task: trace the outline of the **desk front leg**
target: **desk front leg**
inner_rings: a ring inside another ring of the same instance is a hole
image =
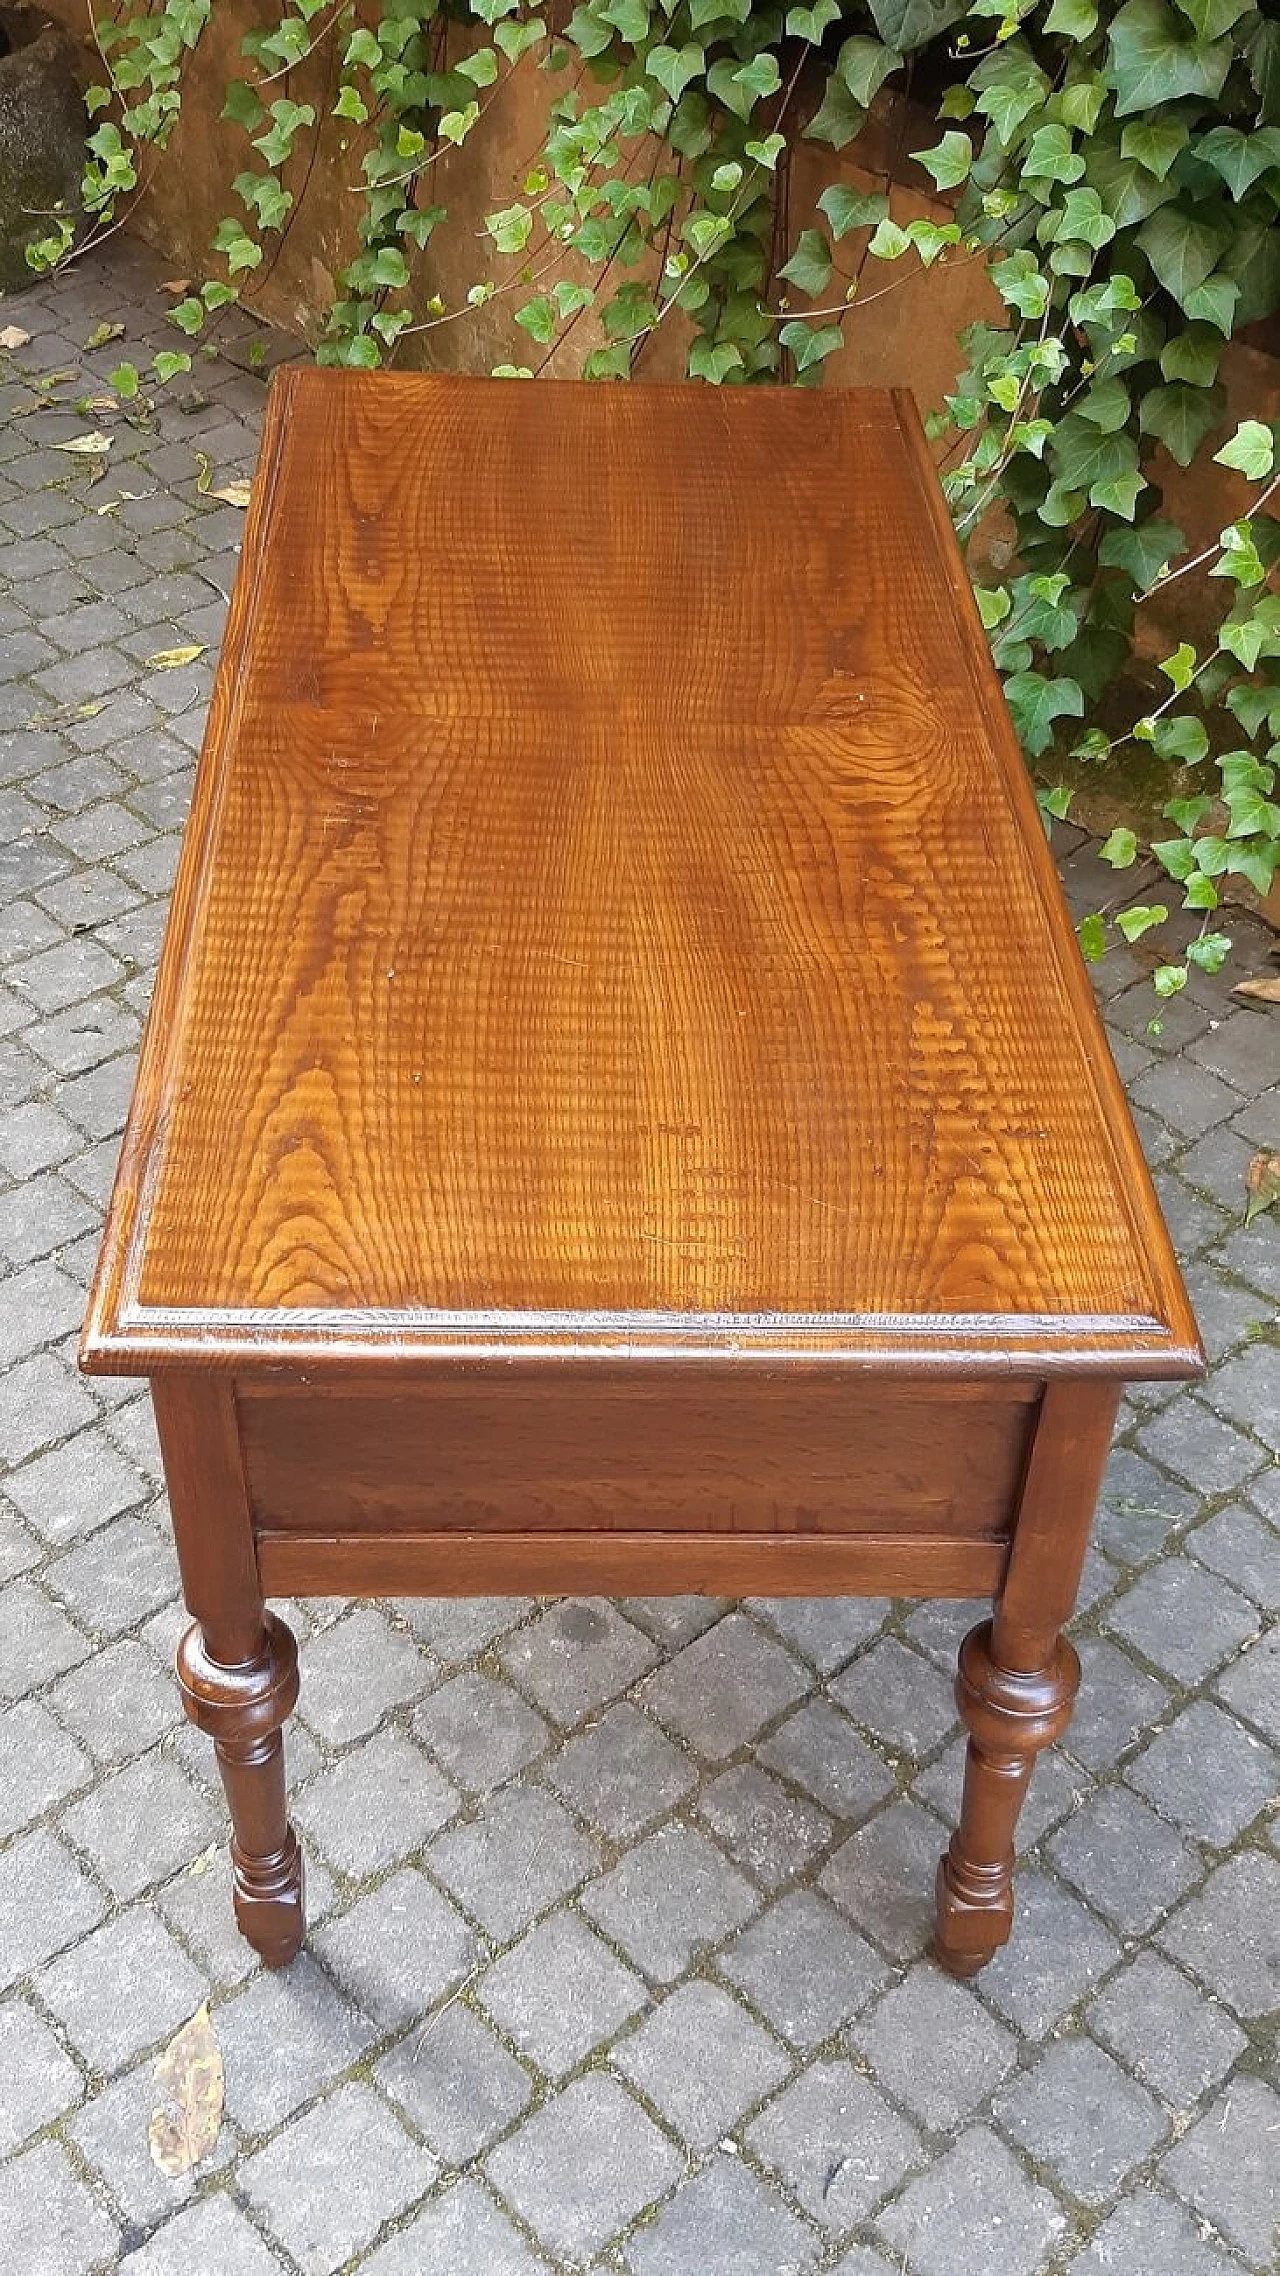
[[[1013,1918],[1014,1834],[1037,1754],[1064,1734],[1071,1716],[1080,1676],[1078,1656],[1061,1631],[1074,1606],[1101,1477],[1107,1461],[1119,1394],[1109,1383],[1065,1382],[1046,1387],[1020,1499],[1008,1565],[992,1618],[971,1631],[961,1648],[956,1688],[957,1706],[969,1733],[960,1823],[939,1868],[934,1956],[957,1977],[974,1975],[1009,1937]]]
[[[287,1964],[301,1947],[304,1932],[303,1859],[286,1810],[282,1729],[298,1695],[297,1648],[289,1627],[263,1607],[231,1385],[218,1377],[176,1376],[155,1379],[152,1388],[185,1598],[193,1618],[177,1649],[177,1670],[186,1714],[213,1739],[231,1817],[235,1915],[242,1932],[269,1967]]]

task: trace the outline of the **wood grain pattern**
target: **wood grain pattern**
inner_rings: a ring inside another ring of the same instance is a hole
[[[812,1381],[781,1371],[746,1378],[737,1370],[614,1367],[552,1381],[530,1365],[506,1371],[499,1385],[470,1370],[400,1390],[330,1386],[327,1393],[242,1389],[237,1405],[247,1487],[256,1527],[277,1532],[608,1531],[840,1534],[894,1529],[906,1534],[1006,1538],[1035,1418],[1035,1407],[974,1391],[963,1400],[931,1401],[928,1391],[851,1385],[831,1371]]]
[[[712,1596],[853,1595],[962,1599],[987,1595],[996,1590],[1008,1556],[1005,1544],[938,1537],[909,1540],[890,1533],[859,1537],[746,1536],[676,1536],[639,1531],[607,1534],[367,1534],[358,1538],[264,1532],[257,1539],[263,1590],[274,1596],[551,1595],[707,1594]]]
[[[482,1350],[819,1352],[854,1363],[1045,1374],[1064,1364],[1126,1374],[1196,1372],[1197,1338],[1077,957],[1025,777],[907,406],[891,396],[502,384],[294,371],[277,376],[237,596],[83,1357],[90,1368],[367,1362]]]

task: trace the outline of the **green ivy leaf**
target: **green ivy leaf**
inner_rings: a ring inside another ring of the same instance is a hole
[[[1170,681],[1176,693],[1183,693],[1190,685],[1195,674],[1196,660],[1196,650],[1190,643],[1182,642],[1171,656],[1160,663],[1158,668]]]
[[[802,232],[790,261],[778,273],[811,297],[820,294],[827,288],[832,272],[832,255],[826,240],[818,230],[808,229]]]
[[[1211,975],[1220,971],[1232,947],[1232,937],[1221,933],[1207,933],[1187,943],[1185,954],[1189,960]],[[1217,894],[1213,894],[1212,900],[1193,899],[1189,892],[1187,899],[1187,906],[1217,906]]]
[[[1246,11],[1252,11],[1254,0],[1177,0],[1178,9],[1192,24],[1198,39],[1205,41],[1215,40],[1231,28]]]
[[[723,59],[713,65],[707,74],[707,85],[712,94],[739,118],[746,121],[758,100],[777,92],[781,83],[777,58],[766,51],[748,63],[737,65],[730,59]]]
[[[1222,272],[1211,277],[1188,293],[1184,304],[1185,312],[1189,317],[1215,326],[1227,338],[1233,329],[1241,288],[1235,280]]]
[[[820,42],[825,32],[840,16],[840,0],[816,0],[813,7],[792,7],[785,18],[785,30],[788,36],[799,38],[815,45]]]
[[[804,132],[805,138],[826,143],[838,150],[843,149],[860,132],[866,117],[865,109],[849,92],[841,79],[833,72],[828,78],[822,103]]]
[[[688,369],[691,377],[700,378],[714,385],[721,385],[731,371],[744,369],[744,359],[740,348],[732,342],[713,342],[705,337],[698,337],[689,350]]]
[[[870,0],[871,13],[882,38],[891,46],[906,54],[928,45],[965,13],[966,0]]]
[[[1087,916],[1082,920],[1077,929],[1080,946],[1086,961],[1092,963],[1100,961],[1106,953],[1106,933],[1104,920],[1100,914],[1095,913]]]
[[[930,150],[912,152],[911,156],[930,174],[939,190],[954,188],[967,179],[973,162],[973,147],[968,137],[957,131],[948,131],[937,145]]]
[[[233,79],[227,83],[224,102],[220,115],[222,119],[238,125],[249,131],[255,130],[265,115],[263,105],[254,85],[249,80]]]
[[[1188,141],[1188,129],[1178,120],[1162,120],[1157,117],[1145,117],[1130,122],[1123,129],[1120,141],[1121,155],[1127,159],[1134,159],[1162,182]]]
[[[1185,549],[1186,540],[1183,532],[1173,524],[1153,518],[1134,529],[1117,529],[1108,531],[1099,548],[1099,564],[1120,568],[1128,574],[1137,590],[1143,592],[1154,586],[1169,561]]]
[[[533,215],[529,209],[518,203],[507,208],[495,211],[486,216],[485,226],[499,254],[510,255],[523,251],[529,241],[533,227]]]
[[[1208,44],[1184,36],[1185,25],[1164,0],[1126,0],[1111,22],[1109,33],[1111,82],[1115,91],[1116,116],[1123,117],[1139,112],[1160,112],[1181,96],[1200,95],[1215,97],[1221,93],[1233,55],[1232,41],[1224,38]]]
[[[651,48],[646,56],[645,67],[649,75],[656,79],[673,102],[678,102],[685,88],[703,74],[706,62],[705,51],[695,43],[687,43],[679,49],[663,44]]]
[[[779,334],[781,345],[792,353],[798,372],[804,373],[816,368],[825,358],[843,347],[843,335],[838,326],[817,327],[798,319],[783,325]]]
[[[1205,438],[1219,422],[1225,398],[1221,390],[1179,384],[1149,390],[1142,398],[1139,417],[1141,430],[1161,441],[1179,466],[1188,467]]]
[[[1137,232],[1137,242],[1143,250],[1159,282],[1183,306],[1189,293],[1210,275],[1226,245],[1222,232],[1179,207],[1166,207],[1151,216]]]
[[[1272,473],[1275,460],[1275,445],[1272,430],[1257,420],[1246,420],[1238,427],[1235,435],[1214,454],[1214,462],[1243,474],[1251,480],[1262,481]]]
[[[1098,26],[1098,9],[1093,0],[1055,0],[1044,23],[1045,32],[1081,42],[1089,39]]]
[[[1119,826],[1112,831],[1099,850],[1101,859],[1117,870],[1131,867],[1137,858],[1138,842],[1135,833],[1127,827]]]
[[[1169,912],[1164,904],[1145,905],[1137,904],[1117,912],[1115,921],[1127,942],[1132,944],[1153,929],[1167,921]]]
[[[534,340],[545,346],[550,345],[556,334],[556,311],[552,301],[547,295],[538,295],[515,312],[514,321],[527,331]]]
[[[1152,740],[1155,751],[1160,758],[1183,764],[1199,764],[1209,751],[1209,737],[1203,722],[1189,715],[1156,719]]]
[[[166,384],[176,376],[190,372],[192,368],[192,356],[186,352],[160,350],[153,355],[151,368],[159,384]]]
[[[1192,325],[1184,331],[1174,335],[1165,345],[1160,354],[1160,367],[1163,377],[1169,381],[1182,381],[1194,387],[1210,387],[1215,382],[1223,352],[1223,342],[1202,325]]]
[[[1165,964],[1156,968],[1152,976],[1152,983],[1156,994],[1165,1000],[1185,988],[1188,976],[1185,966]]]
[[[1083,691],[1076,681],[1068,677],[1050,679],[1034,671],[1023,671],[1012,675],[1005,683],[1005,694],[1013,713],[1015,725],[1028,756],[1039,756],[1051,742],[1054,720],[1063,717],[1082,717],[1084,707]]]
[[[911,240],[906,231],[890,217],[886,216],[878,224],[869,241],[867,250],[873,257],[889,260],[898,258],[910,248]]]
[[[1024,179],[1057,181],[1069,184],[1078,182],[1085,172],[1085,161],[1074,148],[1071,137],[1065,127],[1059,124],[1052,124],[1036,130],[1021,160],[1021,174]]]

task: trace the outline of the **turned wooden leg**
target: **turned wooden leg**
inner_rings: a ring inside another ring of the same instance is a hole
[[[193,1620],[178,1648],[177,1667],[185,1711],[213,1739],[231,1816],[235,1914],[242,1933],[270,1967],[286,1965],[297,1953],[304,1935],[302,1858],[286,1809],[282,1728],[298,1697],[297,1644],[288,1626],[264,1608],[240,1447],[234,1388],[226,1379],[186,1373],[155,1378],[152,1387],[186,1603]]]
[[[934,1954],[953,1976],[973,1975],[1009,1937],[1013,1919],[1014,1833],[1037,1755],[1067,1730],[1079,1682],[1079,1660],[1060,1632],[1074,1605],[1096,1497],[1108,1452],[1118,1397],[1115,1386],[1087,1381],[1054,1382],[1044,1391],[1015,1519],[1009,1561],[993,1617],[970,1632],[960,1650],[956,1703],[969,1735],[959,1826],[939,1866]]]
[[[960,1977],[975,1973],[1009,1936],[1013,1918],[1014,1831],[1037,1754],[1066,1730],[1079,1682],[1079,1661],[1071,1644],[1060,1637],[1046,1666],[1026,1673],[1000,1665],[993,1646],[994,1624],[987,1620],[969,1633],[961,1649],[956,1687],[957,1705],[969,1733],[960,1824],[939,1866],[935,1955],[949,1972]]]
[[[231,1846],[235,1914],[242,1933],[270,1967],[285,1966],[297,1953],[304,1937],[303,1859],[286,1811],[282,1727],[298,1695],[297,1646],[291,1630],[272,1613],[263,1611],[259,1650],[250,1658],[227,1665],[218,1659],[200,1622],[193,1622],[179,1644],[176,1667],[188,1717],[213,1739],[233,1825]]]

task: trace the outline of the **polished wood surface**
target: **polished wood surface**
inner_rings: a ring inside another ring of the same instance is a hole
[[[1194,1333],[910,405],[889,394],[513,385],[295,370],[278,374],[187,845],[84,1351],[89,1367],[150,1369],[197,1354],[239,1366],[331,1358],[398,1367],[411,1352],[660,1350],[765,1357],[810,1349],[881,1368],[1184,1373],[1195,1365]]]
[[[190,1625],[177,1659],[185,1710],[214,1740],[232,1819],[236,1917],[269,1963],[286,1963],[303,1939],[301,1859],[286,1811],[281,1731],[297,1694],[297,1650],[266,1595],[710,1593],[994,1596],[962,1651],[956,1698],[970,1736],[960,1824],[938,1874],[938,1959],[971,1974],[1010,1932],[1014,1826],[1036,1754],[1067,1725],[1079,1671],[1064,1640],[1122,1383],[1200,1371],[1199,1341],[1100,1027],[956,548],[909,404],[891,395],[537,386],[299,371],[278,375],[160,974],[80,1357],[86,1369],[151,1375]]]

